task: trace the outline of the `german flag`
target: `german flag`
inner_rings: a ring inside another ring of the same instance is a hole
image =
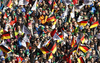
[[[98,21],[96,22],[94,22],[90,27],[90,29],[98,26],[99,25]]]
[[[3,45],[0,45],[0,48],[3,52],[8,53],[12,51]]]
[[[59,37],[62,39],[60,40],[64,40],[63,35],[59,35]]]
[[[12,4],[12,0],[9,0],[7,4],[8,7],[11,8],[12,8],[13,2]]]
[[[89,21],[82,21],[77,23],[82,26],[86,26],[88,22]]]
[[[53,25],[57,24],[56,23],[56,18],[55,21],[54,20]]]
[[[48,59],[48,60],[53,58],[53,54],[51,53],[50,52]]]
[[[55,28],[51,33],[51,37],[53,37],[56,32]]]
[[[82,43],[83,44],[85,40],[84,36],[80,39]]]
[[[46,48],[49,49],[54,55],[55,51],[56,53],[57,47],[56,43],[52,42],[50,42],[49,46]]]
[[[73,38],[73,39],[71,43],[71,47],[73,47],[76,43],[76,41],[74,37]]]
[[[89,49],[89,47],[85,46],[79,46],[78,49],[79,49],[83,52],[86,53]]]
[[[78,60],[78,63],[85,63],[83,58],[81,57],[80,57],[76,60]]]
[[[10,39],[10,33],[5,33],[7,34],[2,34],[1,37],[1,39]]]
[[[49,51],[46,47],[43,47],[39,49],[41,50],[43,54],[45,54],[49,53]]]
[[[55,21],[56,17],[54,16],[53,16],[49,18],[48,17],[47,22],[50,22]]]

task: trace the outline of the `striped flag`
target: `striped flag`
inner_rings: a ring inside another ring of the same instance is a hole
[[[53,54],[51,53],[50,52],[48,59],[48,60],[53,58]]]
[[[1,35],[1,39],[10,39],[11,37],[10,38],[10,33],[6,33]]]
[[[84,43],[85,39],[84,35],[80,40],[81,40],[82,44]]]
[[[6,53],[10,53],[12,51],[4,45],[0,45],[0,49],[4,52]]]
[[[50,22],[55,21],[56,17],[54,16],[53,16],[49,18],[48,17],[47,22]]]
[[[89,21],[81,21],[77,23],[82,26],[86,26],[88,22]]]
[[[86,53],[89,49],[89,47],[85,46],[81,45],[83,46],[79,46],[78,49],[79,49],[83,52]]]
[[[78,60],[78,63],[85,63],[84,59],[81,57],[80,57],[76,60]]]
[[[43,54],[45,54],[49,53],[49,51],[46,47],[43,47],[41,48],[40,49]]]
[[[98,26],[99,25],[98,21],[96,22],[94,22],[90,27],[90,29]]]
[[[76,41],[74,37],[73,38],[73,39],[71,43],[71,47],[73,47],[76,43]]]
[[[12,8],[13,2],[12,4],[12,0],[9,0],[7,4],[8,7],[11,8]]]
[[[50,42],[49,46],[46,48],[49,49],[54,55],[57,49],[57,47],[56,43],[52,42]]]

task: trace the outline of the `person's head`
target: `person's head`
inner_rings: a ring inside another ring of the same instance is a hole
[[[93,48],[92,53],[94,56],[96,53],[96,52]]]
[[[94,37],[94,43],[97,43],[97,37]]]
[[[84,12],[84,16],[85,15],[88,13]]]
[[[59,18],[58,23],[61,24],[61,19],[60,20]]]
[[[10,15],[8,18],[11,22],[12,19]]]
[[[23,51],[24,50],[20,49],[20,53],[23,53]]]
[[[80,15],[83,16],[83,12],[80,12]]]
[[[98,51],[100,51],[100,45],[98,46],[97,47]]]
[[[93,17],[93,20],[96,21],[96,17]]]
[[[45,29],[48,30],[49,26],[48,28],[48,24],[47,26],[46,24]]]
[[[91,49],[92,48],[94,47],[94,43],[92,41],[90,44]]]
[[[22,22],[22,20],[21,16],[18,20],[18,21],[21,25]]]
[[[37,60],[35,60],[35,63],[39,63],[39,61]]]
[[[38,23],[37,24],[36,22],[35,27],[38,28]]]

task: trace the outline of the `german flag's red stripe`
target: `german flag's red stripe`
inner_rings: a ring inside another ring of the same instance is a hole
[[[81,23],[88,23],[88,21],[80,21],[82,22],[78,22]]]
[[[12,2],[12,0],[9,0],[8,4],[6,5],[11,8]]]
[[[49,53],[49,51],[44,47],[40,48],[40,50],[41,50],[43,54]]]
[[[83,58],[81,57],[80,57],[76,60],[78,60],[78,63],[85,63]]]
[[[84,46],[81,46],[87,51],[90,49],[88,47]]]
[[[10,34],[3,34],[2,37],[5,36],[10,36]]]
[[[53,16],[49,18],[48,17],[47,22],[55,21],[56,17],[55,19],[55,16]]]
[[[52,52],[56,46],[56,42],[51,49]]]
[[[0,48],[3,52],[8,53],[10,50],[5,47],[2,45],[0,45]]]

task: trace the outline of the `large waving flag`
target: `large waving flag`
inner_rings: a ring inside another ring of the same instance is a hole
[[[76,43],[76,41],[74,37],[73,38],[71,43],[71,47],[73,47]]]
[[[36,12],[36,5],[37,7],[36,3],[37,5],[37,0],[36,0],[34,4],[31,9],[31,10],[35,10]]]
[[[12,8],[13,3],[12,0],[8,0],[7,6],[10,8]]]
[[[53,54],[51,53],[50,52],[48,59],[48,60],[53,58]]]
[[[85,39],[84,35],[80,40],[81,40],[82,44],[84,43]]]
[[[78,22],[78,24],[82,26],[86,26],[88,22],[88,21],[83,20],[83,21]]]
[[[48,17],[47,22],[51,22],[56,20],[56,18],[57,17],[53,16],[49,18]]]
[[[12,51],[4,45],[0,45],[0,49],[4,52],[6,53],[10,53]]]
[[[49,53],[49,51],[46,47],[43,47],[41,48],[40,49],[43,54],[45,54]]]
[[[11,37],[10,38],[10,33],[6,33],[1,35],[1,39],[10,39]]]
[[[78,63],[85,63],[84,59],[81,57],[80,57],[76,60],[78,60]]]
[[[57,49],[57,47],[56,43],[52,42],[50,42],[49,46],[46,48],[50,50],[50,53],[51,51],[54,55]]]
[[[78,47],[78,49],[85,53],[89,50],[89,47],[82,45]]]
[[[98,26],[99,25],[98,21],[96,22],[94,22],[90,27],[90,29]]]

